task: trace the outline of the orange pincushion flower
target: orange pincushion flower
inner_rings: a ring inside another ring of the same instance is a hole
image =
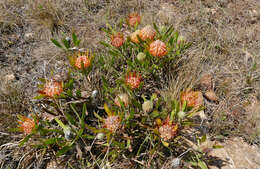
[[[172,122],[170,122],[170,118],[168,117],[159,128],[160,137],[165,141],[169,140],[170,139],[176,135],[177,129],[178,128],[177,124],[176,124]]]
[[[140,75],[135,73],[136,72],[130,72],[126,75],[125,79],[126,83],[130,88],[134,89],[139,87],[142,80],[141,76]]]
[[[129,25],[131,26],[135,26],[136,24],[140,24],[141,20],[141,17],[136,13],[130,13],[128,16],[128,20],[127,20]]]
[[[121,120],[119,116],[117,115],[112,115],[108,116],[105,120],[104,118],[104,128],[108,129],[109,131],[113,133],[117,131],[116,130],[120,128],[121,126]]]
[[[181,103],[183,104],[185,100],[187,102],[187,106],[190,107],[197,107],[195,108],[202,106],[203,104],[203,96],[201,92],[199,91],[195,91],[187,90],[181,93]]]
[[[146,26],[142,29],[141,30],[139,34],[140,38],[143,40],[145,40],[150,39],[148,40],[153,40],[156,34],[156,31],[151,27],[153,26],[148,25]]]
[[[166,55],[168,53],[167,48],[164,42],[160,41],[161,40],[157,40],[153,42],[152,42],[149,47],[149,53],[153,56],[158,57],[162,58],[161,57]]]
[[[28,118],[24,116],[22,116],[21,119],[21,121],[18,121],[19,125],[18,127],[21,131],[27,135],[32,133],[32,131],[35,127],[35,121],[32,119]]]
[[[75,67],[79,68],[77,69],[82,69],[82,64],[83,62],[83,67],[86,68],[90,66],[91,62],[91,57],[90,57],[88,52],[86,52],[82,54],[79,54],[75,60]]]
[[[115,33],[117,34],[113,34],[111,37],[111,44],[116,47],[119,47],[123,45],[124,41],[124,37],[122,33]]]
[[[137,30],[130,35],[130,40],[135,43],[139,43],[139,41],[137,35],[139,35],[140,31],[141,30]]]
[[[45,85],[44,86],[43,90],[41,90],[38,92],[48,97],[52,97],[52,98],[57,95],[59,95],[63,92],[63,88],[61,83],[59,82],[55,82],[57,81],[49,80],[51,81],[46,81]]]

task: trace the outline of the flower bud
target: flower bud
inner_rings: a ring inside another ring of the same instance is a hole
[[[64,130],[63,130],[65,137],[66,140],[70,140],[71,136],[72,136],[71,132],[71,128],[69,126],[65,126]]]
[[[139,62],[140,60],[140,62],[144,60],[146,57],[146,56],[143,52],[139,52],[141,53],[138,53],[137,58]]]
[[[102,140],[104,137],[105,136],[104,133],[98,133],[96,137],[98,140]]]
[[[183,119],[185,117],[186,113],[182,111],[179,111],[181,112],[177,112],[179,113],[177,114],[179,119]]]
[[[180,35],[177,40],[177,44],[179,44],[179,45],[184,43],[185,41],[185,37]]]
[[[150,100],[145,101],[142,105],[142,108],[144,112],[148,113],[152,111],[153,107],[153,102]]]
[[[125,93],[121,93],[123,94],[119,94],[115,99],[114,102],[117,106],[121,107],[120,103],[121,100],[123,104],[127,107],[129,103],[129,99],[127,94]],[[120,98],[120,101],[119,100]]]

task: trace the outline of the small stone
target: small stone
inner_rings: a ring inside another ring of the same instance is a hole
[[[180,166],[181,160],[180,158],[174,158],[171,162],[172,168],[176,168]]]
[[[88,91],[82,91],[81,93],[81,97],[86,98],[88,98],[90,95]]]
[[[91,97],[93,98],[97,98],[96,97],[98,93],[97,89],[96,91],[95,89],[92,93]]]
[[[11,81],[15,79],[15,75],[13,74],[9,74],[4,77],[5,82],[7,82]]]
[[[29,39],[33,37],[34,34],[32,33],[25,33],[24,37],[25,35],[25,38]]]
[[[58,167],[57,162],[55,160],[51,160],[51,161],[47,163],[46,169],[57,169]]]
[[[205,93],[205,97],[211,101],[217,101],[218,99],[218,98],[214,91],[212,90],[210,90]]]

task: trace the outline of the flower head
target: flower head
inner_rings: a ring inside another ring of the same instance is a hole
[[[141,30],[137,30],[130,35],[130,40],[135,43],[139,43],[139,41],[137,35],[139,35],[140,31]]]
[[[104,118],[104,128],[108,129],[110,132],[115,133],[117,129],[118,130],[121,126],[121,120],[119,116],[117,115],[112,115],[108,116],[105,120]]]
[[[153,42],[152,42],[149,47],[149,52],[152,56],[159,57],[160,57],[160,58],[164,56],[168,53],[167,48],[164,42],[160,41],[161,40],[157,40]]]
[[[176,135],[177,129],[178,128],[177,124],[176,124],[172,122],[171,122],[169,117],[167,117],[167,118],[162,124],[159,128],[160,137],[165,141],[169,140],[170,139]]]
[[[137,72],[130,72],[126,75],[125,79],[126,83],[130,88],[134,89],[139,87],[142,80],[141,76],[138,74],[135,73]]]
[[[146,26],[142,29],[141,30],[139,33],[140,38],[143,40],[149,40],[147,39],[152,40],[153,40],[156,34],[156,31],[151,27],[153,26],[148,25]]]
[[[48,80],[50,81],[46,81],[42,90],[39,91],[39,93],[45,95],[45,96],[53,98],[54,96],[59,95],[63,92],[63,88],[61,83],[53,80]]]
[[[32,131],[35,127],[35,122],[34,120],[24,116],[21,116],[20,119],[22,121],[18,121],[19,125],[18,127],[20,130],[22,132],[27,135],[32,133]]]
[[[183,92],[182,91],[180,98],[181,96],[181,103],[183,104],[185,100],[187,102],[187,106],[190,107],[195,107],[197,108],[203,105],[203,96],[201,92],[199,91],[195,91],[187,90]]]
[[[84,69],[85,68],[86,68],[90,66],[91,64],[92,56],[90,56],[89,52],[84,52],[86,53],[81,54],[83,53],[78,54],[78,55],[75,59],[75,64],[74,64],[76,68],[81,69],[82,69],[82,65]]]
[[[135,26],[136,24],[140,24],[141,20],[141,17],[136,13],[130,13],[128,16],[128,17],[127,21],[130,26]]]
[[[116,47],[119,47],[123,45],[124,41],[124,37],[122,33],[115,33],[117,34],[113,34],[111,37],[111,44]]]

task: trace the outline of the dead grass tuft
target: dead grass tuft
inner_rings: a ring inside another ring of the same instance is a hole
[[[42,1],[38,0],[36,1],[29,1],[27,13],[28,16],[31,23],[32,24],[36,25],[37,27],[36,31],[42,31],[46,29],[50,31],[53,36],[54,33],[58,33],[62,26],[64,26],[64,22],[65,18],[63,10],[61,8],[59,3],[55,3],[52,1]]]

